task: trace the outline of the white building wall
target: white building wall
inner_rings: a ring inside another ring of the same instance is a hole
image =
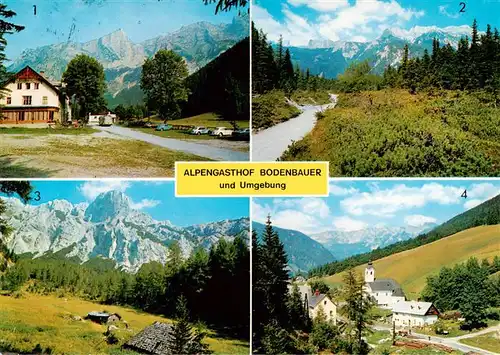
[[[18,89],[17,82],[10,83],[6,86],[10,91],[10,93],[6,93],[4,97],[0,100],[0,104],[7,107],[12,106],[24,106],[23,96],[32,96],[31,105],[26,105],[26,107],[37,106],[60,107],[58,94],[49,86],[44,82],[33,80],[23,80],[19,81],[22,85],[22,89]],[[7,105],[7,97],[11,97],[11,104]],[[43,104],[43,97],[47,96],[47,103]],[[30,83],[30,89],[26,89],[26,83]],[[35,83],[39,83],[39,89],[35,89]]]
[[[311,309],[310,307],[310,311],[309,313],[311,318],[314,319],[321,308],[322,308],[326,316],[328,321],[332,321],[335,325],[336,324],[337,312],[337,308],[335,304],[329,299],[325,297],[315,308]]]
[[[430,325],[436,322],[439,316],[435,315],[415,315],[403,313],[393,313],[393,322],[395,322],[395,326],[400,327],[420,327],[426,325]]]

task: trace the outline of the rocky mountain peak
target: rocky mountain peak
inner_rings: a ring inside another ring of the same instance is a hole
[[[119,191],[108,191],[110,192],[102,193],[97,196],[95,200],[88,206],[85,212],[85,217],[94,223],[104,222],[110,219],[113,219],[119,216],[126,216],[131,210],[130,204],[131,206],[130,199],[125,194]]]

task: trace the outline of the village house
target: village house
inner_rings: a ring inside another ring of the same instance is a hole
[[[307,302],[307,306],[309,310],[309,316],[313,319],[317,316],[321,309],[326,316],[327,320],[333,322],[333,324],[336,324],[337,318],[337,305],[330,299],[328,295],[320,293],[317,289],[313,294],[310,286],[306,285],[298,286],[303,302]],[[292,292],[292,285],[289,285],[289,291]]]
[[[0,99],[1,113],[0,124],[29,124],[52,123],[59,123],[66,122],[71,120],[71,111],[68,97],[62,93],[62,84],[50,81],[44,76],[44,72],[37,73],[32,67],[27,66],[11,77],[4,86],[6,92]]]
[[[151,326],[147,327],[140,332],[123,345],[123,349],[128,349],[143,354],[150,354],[163,355],[171,353],[169,348],[168,341],[172,326],[171,324],[159,322],[154,322]]]
[[[396,327],[420,327],[433,324],[438,320],[439,311],[437,309],[431,302],[409,301],[401,301],[394,305],[392,318]]]
[[[111,314],[109,313],[93,311],[93,312],[88,313],[86,317],[85,318],[86,320],[90,320],[97,323],[102,324],[106,323],[115,322],[121,320],[121,316],[119,314],[115,313]]]
[[[375,270],[371,261],[366,268],[364,277],[365,281],[365,290],[376,302],[378,307],[387,309],[391,309],[399,302],[406,300],[405,294],[399,284],[394,280],[389,278],[383,279],[375,279]]]

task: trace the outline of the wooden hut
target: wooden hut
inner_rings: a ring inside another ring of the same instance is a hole
[[[142,354],[167,355],[172,355],[168,347],[168,337],[172,327],[171,324],[159,322],[154,322],[151,326],[147,327],[129,340],[122,348],[135,351]]]

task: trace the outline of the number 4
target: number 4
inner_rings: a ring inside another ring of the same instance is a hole
[[[461,196],[461,197],[466,198],[467,198],[467,192],[465,189],[464,191]]]

